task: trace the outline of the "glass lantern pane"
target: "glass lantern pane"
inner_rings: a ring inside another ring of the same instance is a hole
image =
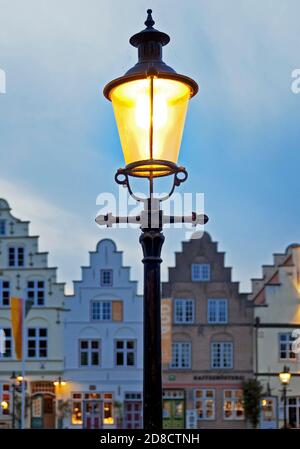
[[[190,95],[190,86],[176,80],[153,78],[153,108],[152,155],[150,142],[151,130],[151,78],[144,79],[127,82],[116,87],[112,90],[111,97],[125,160],[126,164],[144,160],[154,159],[158,159],[177,163],[184,125],[188,102]]]

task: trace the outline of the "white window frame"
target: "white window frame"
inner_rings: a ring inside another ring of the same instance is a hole
[[[27,329],[27,358],[31,360],[38,359],[44,360],[48,358],[49,356],[48,352],[49,350],[49,335],[48,328],[42,327],[30,327],[28,328]],[[35,341],[35,353],[34,357],[29,355],[29,350],[33,350],[33,348],[29,348],[29,341]],[[33,330],[31,329],[35,329],[35,336],[29,336],[29,330]],[[41,356],[39,351],[46,349],[46,354],[45,356]],[[46,330],[46,336],[40,336],[40,331],[42,330]],[[41,348],[41,342],[43,342],[46,341],[46,346]]]
[[[112,321],[112,301],[108,300],[91,300],[91,321]],[[98,310],[99,318],[96,318],[94,314],[94,306],[96,306],[96,304],[99,308],[99,312]],[[104,310],[108,308],[106,307],[109,306],[108,309],[110,310]]]
[[[8,248],[7,257],[8,255],[8,267],[11,268],[18,268],[25,267],[25,250],[24,246],[14,245],[9,245]],[[13,264],[10,264],[10,250],[14,250],[13,260]],[[21,264],[19,263],[20,253],[19,255],[21,249],[23,253],[22,255],[23,261],[23,263]]]
[[[242,401],[243,396],[242,389],[238,388],[234,389],[227,388],[223,390],[223,420],[228,421],[241,421],[245,420],[245,416],[244,409],[243,407],[243,415],[241,416],[237,416],[237,414],[238,410],[237,405],[239,401]],[[225,403],[227,402],[231,402],[232,404],[232,414],[230,417],[226,417],[225,412]],[[226,392],[230,391],[231,393],[231,397],[229,398],[225,397],[226,393]],[[236,392],[240,391],[242,394],[241,398],[236,396]]]
[[[174,323],[177,324],[190,324],[194,323],[195,319],[195,303],[194,299],[175,298],[174,303]],[[191,310],[191,316],[189,319],[188,315],[190,314],[189,307]],[[181,309],[181,314],[180,311],[180,307]]]
[[[214,369],[232,369],[233,367],[233,353],[234,355],[233,348],[233,342],[227,342],[229,341],[224,342],[220,341],[215,341],[211,342],[211,368]],[[218,347],[219,347],[220,357],[220,362],[219,366],[214,366],[214,361],[217,358],[215,352],[216,352]],[[225,358],[226,354],[229,349],[230,357],[230,364],[226,364],[225,362]]]
[[[212,299],[208,299],[207,318],[209,324],[227,324],[228,322],[228,300],[225,298],[210,298]],[[225,309],[224,319],[221,319],[221,313],[223,304],[225,304]],[[215,318],[212,317],[214,314]]]
[[[172,345],[172,360],[170,366],[171,369],[180,369],[178,370],[187,369],[191,369],[191,355],[192,351],[191,349],[192,347],[191,342],[173,342]],[[184,363],[185,357],[187,357],[187,363]],[[179,360],[177,361],[179,362],[175,362],[175,359]]]
[[[215,388],[198,388],[194,390],[194,408],[196,411],[197,415],[197,419],[201,421],[208,421],[215,420],[216,400]],[[212,401],[213,406],[212,407],[212,412],[213,410],[212,416],[207,416],[207,412],[208,410],[207,405],[208,401]],[[203,415],[202,417],[199,416],[197,403],[201,403],[201,408]],[[197,397],[197,392],[199,392],[200,390],[203,394],[199,397]],[[208,392],[212,392],[212,396],[208,396]]]
[[[191,269],[191,277],[193,282],[209,282],[211,279],[211,267],[209,263],[198,263],[196,264],[192,264]]]
[[[28,301],[29,299],[33,301],[33,305],[37,307],[42,307],[45,305],[46,293],[45,281],[42,279],[30,279],[28,280],[27,281],[27,286],[26,290],[27,296]],[[43,292],[43,303],[41,304],[38,303],[38,299],[39,292]],[[33,296],[32,298],[28,297],[30,292],[33,292]],[[29,287],[29,282],[33,282],[33,287]],[[43,287],[39,287],[38,284],[42,282],[43,283]]]
[[[0,236],[5,236],[6,234],[6,220],[4,219],[0,219]]]
[[[79,339],[79,367],[82,368],[99,368],[101,365],[101,339],[97,338],[83,338]],[[98,356],[98,364],[93,364],[92,361],[92,354],[97,352]],[[82,352],[83,353],[87,353],[87,364],[82,364],[81,357]],[[87,342],[88,346],[87,348],[82,348],[81,345],[82,342]],[[93,342],[97,342],[98,344],[98,348],[92,348],[92,344]]]
[[[117,338],[119,339],[115,339],[114,343],[115,359],[115,367],[120,368],[133,368],[137,366],[137,343],[136,339],[128,338],[129,339],[125,339]],[[123,353],[123,364],[118,364],[117,361],[117,354],[119,353]],[[127,363],[128,362],[127,355],[129,354],[133,354],[134,362],[132,365]],[[123,348],[117,348],[117,343],[119,342],[123,342]],[[129,342],[133,342],[133,348],[127,348],[127,343]]]
[[[0,329],[2,330],[0,331],[4,331],[0,334],[4,336],[4,347],[5,351],[4,353],[0,352],[0,360],[4,361],[5,360],[9,360],[13,358],[14,352],[14,344],[12,332],[12,328],[10,327],[5,327]],[[10,352],[10,354],[8,357],[7,352],[8,348]]]
[[[10,281],[4,278],[5,279],[0,279],[0,307],[9,307],[10,305]],[[8,299],[8,304],[3,304],[3,292],[8,293],[9,298]],[[8,283],[8,287],[3,287],[3,283],[5,282]]]
[[[297,360],[296,355],[292,350],[292,343],[296,339],[292,337],[292,333],[290,332],[280,332],[278,335],[279,355],[279,359],[281,360],[292,361],[292,362]],[[285,352],[287,356],[288,357],[281,357],[281,352]],[[283,350],[281,350],[281,345],[285,345],[287,347]],[[285,336],[285,341],[281,340],[283,336],[284,338]]]

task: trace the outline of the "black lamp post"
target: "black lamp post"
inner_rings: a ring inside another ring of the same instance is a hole
[[[116,182],[128,188],[130,195],[145,206],[139,217],[115,217],[110,214],[97,216],[96,221],[99,225],[111,226],[118,223],[134,223],[140,225],[142,233],[140,237],[143,252],[144,276],[144,362],[143,379],[144,401],[144,428],[152,431],[162,429],[162,387],[161,344],[161,288],[160,277],[161,251],[164,240],[162,230],[165,223],[179,223],[205,224],[208,220],[207,215],[199,215],[193,212],[190,216],[165,216],[159,204],[170,197],[176,187],[186,180],[188,175],[184,167],[178,166],[177,162],[189,99],[198,92],[198,84],[187,76],[178,74],[162,61],[162,49],[170,40],[168,35],[153,28],[152,10],[147,10],[146,29],[129,38],[131,45],[138,48],[138,63],[127,71],[125,75],[113,80],[104,87],[104,96],[112,102],[126,164],[125,168],[120,168],[115,175]],[[159,199],[154,197],[153,184],[154,178],[173,175],[173,185],[168,195]],[[130,184],[130,177],[149,179],[149,196],[146,200],[134,194]]]
[[[13,371],[11,376],[10,378],[12,382],[12,419],[12,428],[15,429],[15,412],[16,388],[16,383],[17,377],[15,372]]]
[[[282,385],[283,389],[284,409],[284,429],[288,428],[287,427],[287,412],[286,408],[287,404],[287,387],[289,384],[291,378],[291,374],[289,368],[286,366],[284,366],[284,368],[282,372],[280,373],[279,374],[280,381]]]

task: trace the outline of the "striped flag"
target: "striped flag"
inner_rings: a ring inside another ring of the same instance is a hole
[[[23,318],[23,298],[11,297],[11,314],[12,328],[14,340],[15,348],[15,352],[17,360],[22,360],[22,336],[24,319]]]

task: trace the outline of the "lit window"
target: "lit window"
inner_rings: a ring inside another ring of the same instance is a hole
[[[100,282],[101,286],[112,286],[113,284],[113,270],[106,270],[102,269],[100,273]]]
[[[215,342],[211,343],[211,367],[217,369],[228,369],[233,368],[233,344],[230,342]]]
[[[45,297],[45,282],[41,280],[31,280],[27,282],[27,299],[32,301],[35,306],[40,306],[44,305]]]
[[[2,219],[0,219],[0,236],[5,236],[6,234],[6,221]]]
[[[190,299],[175,299],[174,304],[174,321],[176,324],[185,323],[183,324],[193,323],[194,321],[194,300]]]
[[[11,411],[11,392],[10,385],[8,384],[0,383],[0,404],[2,403],[5,403],[5,407],[0,406],[0,416],[3,415],[10,415]]]
[[[242,390],[238,389],[232,390],[224,390],[223,407],[223,414],[224,420],[244,420],[243,394]]]
[[[91,306],[91,310],[92,320],[97,321],[108,321],[112,319],[112,305],[111,301],[92,301]]]
[[[103,422],[105,424],[114,424],[113,409],[113,405],[112,401],[107,401],[106,399],[103,404],[104,413]]]
[[[208,264],[192,264],[192,281],[210,281],[210,265]]]
[[[96,340],[92,339],[90,340],[80,340],[80,366],[88,366],[86,367],[99,366],[100,364],[100,347],[101,343],[100,340]]]
[[[194,401],[195,407],[197,414],[198,420],[211,420],[215,419],[215,389],[196,389],[195,392]]]
[[[28,353],[28,358],[47,358],[48,352],[48,333],[46,328],[28,328],[27,331]]]
[[[295,340],[291,333],[280,333],[279,336],[279,355],[280,359],[296,359],[296,355],[294,351],[293,353],[292,346],[294,340]]]
[[[116,366],[121,367],[131,367],[135,366],[136,362],[136,344],[135,340],[129,340],[125,339],[127,340],[116,340],[115,343],[115,354]]]
[[[8,266],[11,267],[24,267],[24,248],[22,247],[12,246],[8,248]]]
[[[208,323],[214,324],[218,324],[227,323],[228,318],[227,317],[228,303],[227,299],[209,299],[208,302]]]
[[[172,357],[171,368],[187,369],[191,368],[191,343],[187,342],[177,342],[172,344]]]
[[[73,393],[72,396],[72,424],[82,424],[82,394],[80,393]]]
[[[9,281],[0,279],[0,306],[9,306],[10,304],[10,283]]]

